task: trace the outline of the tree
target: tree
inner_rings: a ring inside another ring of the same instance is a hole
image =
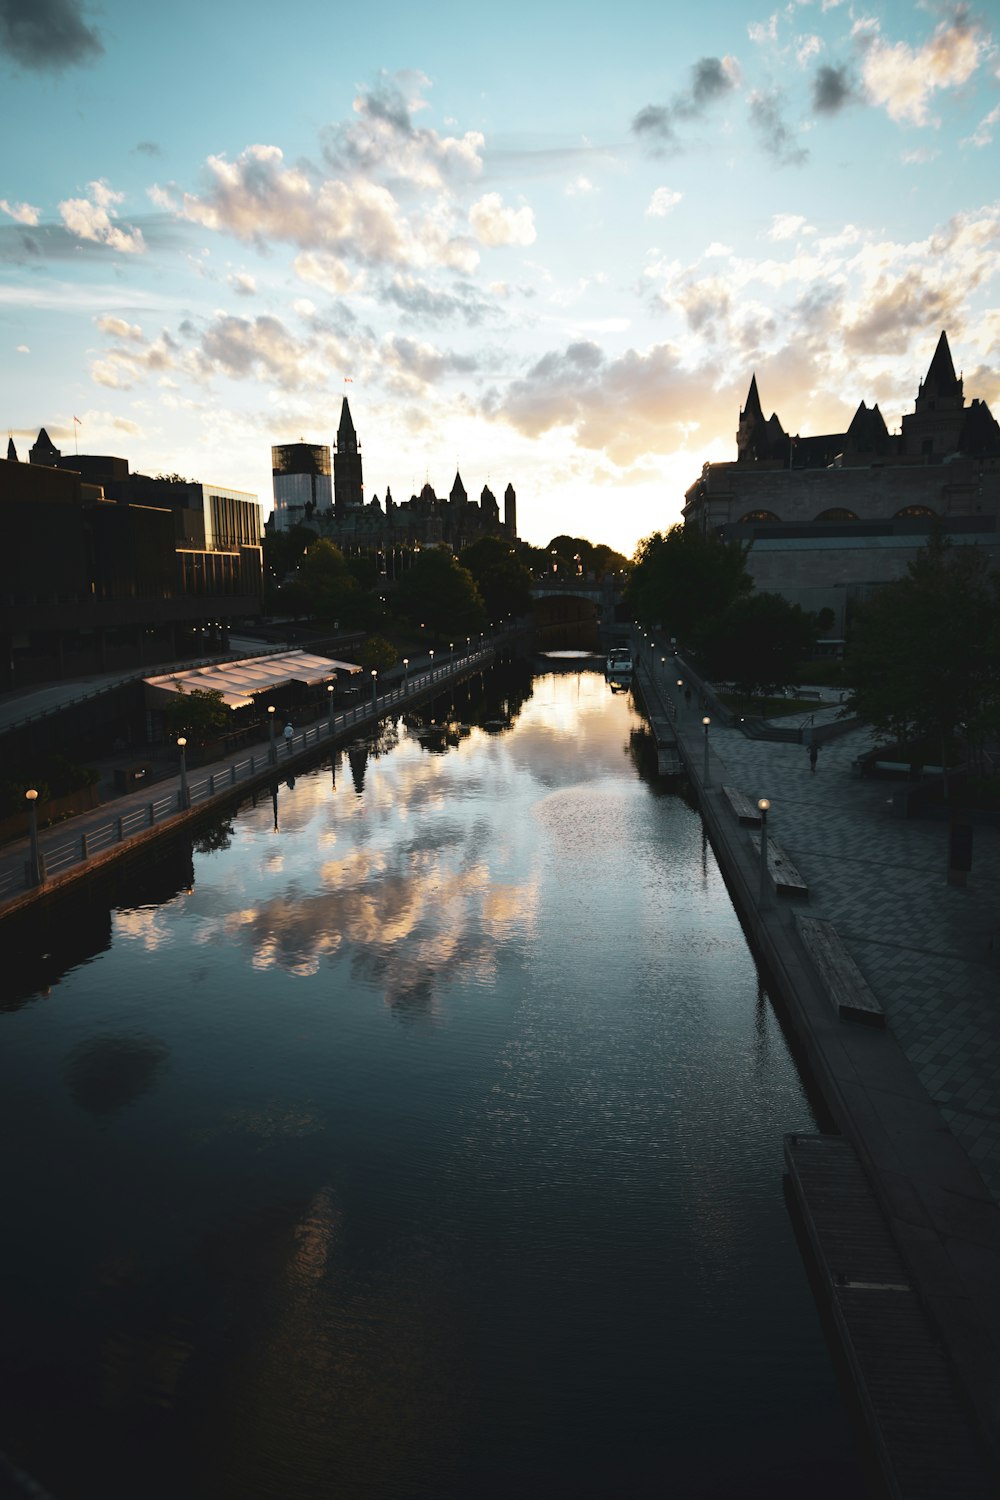
[[[426,624],[432,635],[442,639],[481,630],[486,622],[486,614],[481,596],[472,575],[447,548],[431,547],[423,549],[412,566],[399,581],[396,598],[399,609],[413,624]]]
[[[341,551],[329,539],[320,538],[309,547],[299,569],[298,578],[304,589],[310,615],[322,622],[331,622],[343,616],[348,617],[357,612],[362,592]]]
[[[508,539],[487,536],[479,539],[463,550],[460,561],[462,566],[468,569],[476,583],[490,618],[493,622],[507,615],[518,616],[527,612],[531,605],[531,574]]]
[[[747,549],[740,542],[725,542],[692,526],[676,525],[665,534],[657,532],[639,542],[628,588],[628,597],[635,619],[650,626],[662,623],[670,633],[690,643],[704,624],[721,616],[729,605],[753,590],[753,582],[746,568]]]
[[[203,744],[215,738],[225,730],[230,720],[230,712],[220,691],[213,689],[193,689],[189,692],[178,682],[176,686],[176,693],[164,709],[164,720],[168,735],[172,737],[184,735],[195,744]]]
[[[745,696],[768,693],[792,681],[798,664],[807,653],[815,638],[815,619],[779,594],[766,592],[738,598],[731,603],[718,618],[702,626],[700,656],[711,677],[732,681]]]
[[[1000,581],[987,555],[974,546],[953,547],[938,529],[911,564],[905,577],[884,587],[855,614],[844,667],[851,688],[850,707],[877,731],[905,744],[914,740],[928,740],[943,765],[958,729],[975,746],[1000,723]]]

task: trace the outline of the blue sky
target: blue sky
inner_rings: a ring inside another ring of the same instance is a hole
[[[257,492],[269,511],[271,442],[332,441],[346,392],[363,447],[367,494],[405,499],[427,480],[447,494],[458,464],[470,495],[515,484],[521,534],[539,544],[564,531],[631,551],[640,537],[672,523],[704,461],[733,458],[739,407],[755,370],[764,407],[800,434],[842,429],[861,400],[879,403],[891,431],[911,404],[942,327],[972,395],[1000,410],[1000,33],[995,7],[798,0],[779,8],[718,0],[680,9],[660,3],[463,5],[193,4],[147,9],[127,0],[0,0],[0,383],[0,417],[22,457],[42,424],[63,451],[118,453],[143,472],[173,472]]]

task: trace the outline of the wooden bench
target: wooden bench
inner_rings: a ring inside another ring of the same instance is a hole
[[[759,810],[739,788],[723,785],[722,791],[740,825],[756,828],[760,828],[761,818]]]
[[[808,885],[799,873],[784,849],[769,835],[767,841],[767,862],[768,874],[774,886],[776,893],[794,899],[808,899],[809,893]],[[760,852],[760,834],[750,836],[759,858]]]
[[[801,939],[827,993],[842,1020],[856,1021],[884,1028],[885,1015],[882,1007],[842,942],[831,922],[797,913],[796,921]]]

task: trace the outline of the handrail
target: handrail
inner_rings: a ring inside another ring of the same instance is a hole
[[[360,723],[376,725],[389,706],[400,704],[494,656],[499,638],[491,636],[469,652],[423,668],[414,668],[384,692],[337,714],[329,713],[287,739],[282,736],[264,742],[251,751],[205,774],[187,775],[178,788],[67,838],[65,826],[43,846],[38,844],[39,883],[33,881],[29,861],[25,860],[22,888],[41,888],[50,874],[60,874],[151,829],[184,816],[197,805],[209,804],[240,784],[255,780],[260,774],[280,772],[282,765],[325,743],[331,743],[347,729]],[[0,871],[0,899],[11,896],[18,888],[15,870]]]

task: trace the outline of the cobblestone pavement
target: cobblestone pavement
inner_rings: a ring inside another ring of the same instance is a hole
[[[893,782],[856,779],[851,762],[873,744],[869,731],[856,730],[821,747],[814,773],[805,746],[746,739],[740,731],[711,726],[711,750],[724,769],[723,779],[753,798],[770,798],[769,831],[785,848],[810,887],[809,912],[831,921],[884,1008],[890,1025],[913,1068],[996,1199],[1000,1197],[1000,826],[975,825],[972,869],[964,888],[947,884],[948,822],[904,817],[892,812]],[[681,706],[682,725],[694,719],[694,709]]]

